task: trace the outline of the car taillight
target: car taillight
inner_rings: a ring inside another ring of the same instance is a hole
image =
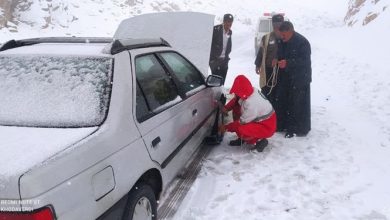
[[[55,220],[54,215],[52,211],[49,207],[45,207],[45,208],[34,211],[28,212],[0,212],[0,220]]]

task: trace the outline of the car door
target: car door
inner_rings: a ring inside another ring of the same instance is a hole
[[[136,93],[136,118],[138,122],[138,127],[152,159],[165,168],[180,151],[185,144],[185,140],[190,136],[192,129],[192,110],[188,108],[187,103],[183,101],[172,78],[166,71],[157,57],[153,52],[149,54],[141,54],[135,57]]]
[[[206,133],[211,126],[210,123],[213,116],[214,110],[216,110],[215,101],[215,95],[212,88],[207,88],[203,77],[199,70],[183,56],[177,52],[169,51],[159,52],[158,55],[167,67],[175,82],[178,88],[179,92],[186,100],[184,104],[186,108],[192,110],[192,125],[193,143],[200,143],[203,139]],[[193,147],[192,150],[196,150]],[[187,151],[191,152],[191,149]]]

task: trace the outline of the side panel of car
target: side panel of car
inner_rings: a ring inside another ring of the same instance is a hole
[[[152,168],[156,168],[156,164],[152,162],[133,120],[132,113],[132,91],[131,64],[128,52],[123,52],[115,55],[113,87],[109,112],[106,120],[96,132],[78,144],[45,164],[30,171],[22,176],[20,180],[21,199],[38,201],[33,208],[37,208],[47,205],[53,206],[58,219],[80,219],[80,215],[85,219],[95,219],[103,213],[130,191],[134,184],[144,172]],[[110,186],[103,185],[108,183]]]
[[[141,61],[147,56],[152,56],[159,61],[158,65],[164,67],[159,69],[159,74],[166,76],[172,88],[161,90],[166,92],[172,90],[176,90],[173,96],[180,95],[177,100],[168,102],[164,104],[169,110],[157,113],[144,120],[137,119],[137,125],[145,142],[152,159],[161,165],[164,183],[170,182],[181,168],[189,161],[191,156],[199,146],[210,126],[213,116],[213,103],[214,97],[212,88],[206,88],[203,76],[197,69],[178,53],[164,49],[158,52],[155,52],[151,55],[148,51],[143,49],[132,52],[132,59],[135,64],[134,72],[140,87],[138,93],[142,93],[146,97],[146,101],[148,109],[146,111],[153,112],[152,96],[156,97],[156,93],[160,85],[156,81],[153,86],[148,86],[154,91],[147,91],[146,86],[142,81],[144,80],[141,72],[146,69],[146,75],[152,75],[155,68],[146,68],[146,65]],[[142,101],[138,99],[136,106]],[[134,111],[140,111],[137,106]]]
[[[192,143],[188,141],[187,155],[191,155],[197,148],[193,146],[198,146],[205,136],[211,126],[207,123],[210,118],[214,118],[215,113],[214,109],[216,108],[214,90],[211,88],[207,88],[203,77],[199,70],[181,55],[177,53],[167,51],[158,53],[172,76],[178,88],[184,95],[190,109],[192,109],[192,128],[191,135],[186,138],[191,138]]]
[[[188,136],[191,130],[191,111],[181,99],[172,80],[154,54],[146,53],[148,54],[139,54],[131,56],[134,59],[135,67],[134,71],[137,83],[137,96],[136,111],[142,111],[142,113],[150,114],[144,121],[142,117],[139,117],[140,113],[136,113],[139,122],[138,127],[148,149],[152,159],[161,165],[184,139]],[[141,104],[146,107],[140,109]]]
[[[137,125],[145,142],[152,159],[157,162],[160,166],[164,168],[183,146],[181,145],[187,137],[190,136],[192,129],[192,110],[188,102],[184,102],[179,96],[176,88],[173,84],[172,78],[168,74],[159,62],[155,63],[150,67],[146,65],[145,59],[157,59],[155,54],[149,55],[147,50],[140,50],[139,53],[134,52],[132,55],[135,65],[134,72],[142,91],[137,91],[143,93],[149,108],[148,110],[153,116],[145,120],[139,120]],[[153,74],[157,74],[163,76],[159,79],[153,76],[154,79],[143,78],[142,70],[145,70],[145,75],[149,76]],[[170,169],[164,170],[175,173],[183,166],[179,163],[177,167],[173,167],[175,170]],[[168,110],[160,112],[157,110],[154,114],[152,109],[168,108]],[[154,99],[161,101],[161,105],[157,104],[153,104]],[[166,93],[172,93],[171,97],[167,97],[164,101]],[[137,106],[143,100],[137,99]],[[155,72],[156,66],[159,66],[158,72]],[[159,89],[163,84],[166,88]],[[162,80],[168,83],[160,84]],[[148,81],[148,85],[142,81]],[[135,109],[135,111],[140,111],[140,109]],[[169,174],[164,172],[164,176]]]

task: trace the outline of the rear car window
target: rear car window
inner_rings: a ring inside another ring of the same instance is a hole
[[[95,126],[101,124],[104,120],[109,107],[109,102],[111,91],[112,70],[113,60],[109,57],[40,56],[24,55],[9,55],[0,57],[0,125],[43,127],[82,127]]]

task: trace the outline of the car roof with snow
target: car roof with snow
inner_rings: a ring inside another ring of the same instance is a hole
[[[21,40],[11,40],[3,44],[0,48],[0,54],[41,54],[60,55],[64,55],[103,56],[109,56],[125,50],[131,49],[160,46],[170,46],[168,42],[161,38],[159,39],[149,39],[145,38],[141,39],[126,39],[114,40],[111,38],[91,38],[59,37],[50,37],[48,38],[37,38]]]
[[[0,48],[1,54],[51,54],[55,55],[56,54],[89,55],[103,55],[102,48],[107,44],[113,40],[109,38],[97,38],[93,39],[85,38],[59,37],[51,37],[49,38],[38,38],[19,40],[11,40],[3,44]]]

